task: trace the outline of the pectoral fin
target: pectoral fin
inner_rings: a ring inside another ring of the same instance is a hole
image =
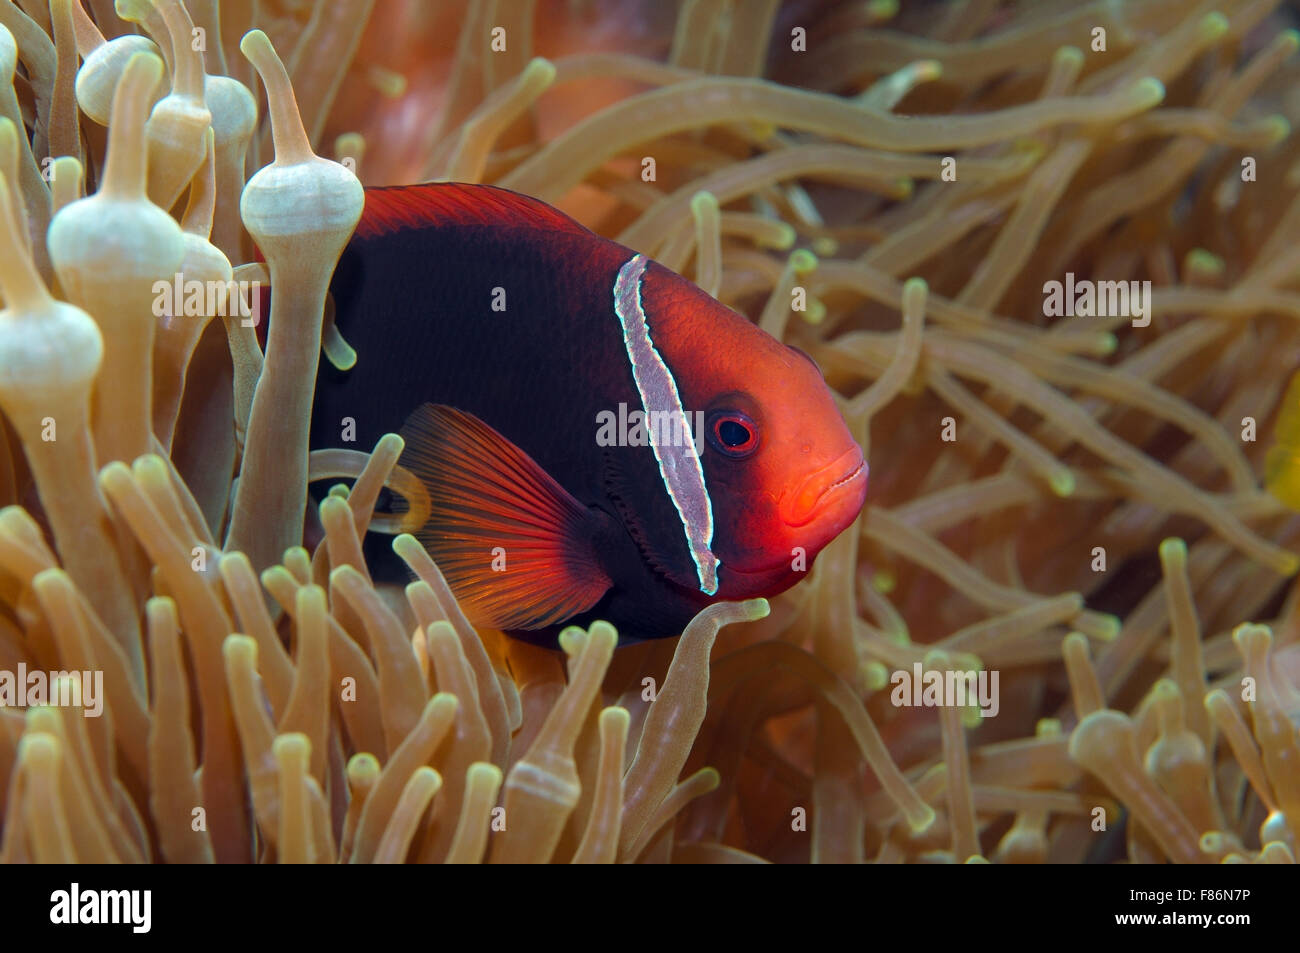
[[[476,416],[444,405],[424,404],[410,415],[400,433],[407,445],[399,463],[419,477],[429,491],[433,510],[427,523],[415,533],[439,566],[471,622],[503,629],[538,629],[557,624],[594,606],[611,585],[594,545],[599,524],[597,516],[564,489],[528,455]]]

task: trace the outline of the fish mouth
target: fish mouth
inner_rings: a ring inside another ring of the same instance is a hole
[[[806,525],[838,498],[846,499],[853,494],[858,495],[858,510],[865,495],[868,467],[860,449],[855,446],[830,463],[807,475],[790,495],[780,502],[780,516],[789,527],[801,527]]]

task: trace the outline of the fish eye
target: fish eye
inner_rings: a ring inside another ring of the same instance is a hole
[[[743,412],[732,410],[719,410],[711,413],[707,423],[706,431],[710,444],[719,452],[732,459],[742,459],[751,455],[758,448],[758,428],[754,421]]]

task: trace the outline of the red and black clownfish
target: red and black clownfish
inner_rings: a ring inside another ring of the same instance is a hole
[[[347,372],[322,361],[313,411],[312,447],[369,447],[386,432],[400,432],[407,443],[400,463],[418,476],[430,495],[432,516],[414,532],[433,556],[472,621],[550,645],[562,624],[606,619],[626,641],[678,635],[695,614],[713,601],[776,595],[800,580],[818,552],[856,519],[864,503],[868,468],[814,362],[654,261],[601,237],[542,202],[495,187],[444,183],[367,189],[364,215],[331,280],[336,327],[359,356]],[[351,418],[354,441],[343,442],[344,418]]]

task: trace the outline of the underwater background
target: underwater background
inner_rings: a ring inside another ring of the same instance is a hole
[[[0,706],[0,862],[1007,862],[1294,862],[1300,830],[1300,517],[1300,389],[1286,390],[1300,359],[1300,64],[1295,6],[1274,0],[1060,2],[415,0],[0,0],[0,671],[102,672],[103,714],[41,704]],[[871,466],[866,508],[782,597],[707,608],[680,637],[617,648],[609,625],[567,631],[557,652],[470,627],[433,560],[376,501],[408,484],[396,436],[368,451],[307,455],[316,361],[348,362],[325,292],[367,186],[438,180],[491,183],[536,197],[679,273],[818,362]],[[257,282],[274,289],[266,335],[233,313],[156,313],[156,281]],[[911,684],[948,671],[982,674],[996,704],[928,702]],[[362,547],[368,531],[386,535],[416,581],[405,587],[374,583]],[[1083,284],[1133,289],[1125,309],[1075,308]],[[313,506],[303,537],[307,479],[345,481]]]

